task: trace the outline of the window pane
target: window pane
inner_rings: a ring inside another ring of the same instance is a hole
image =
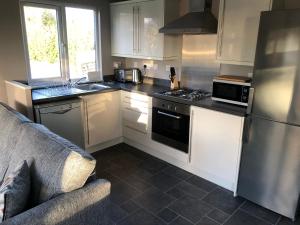
[[[57,19],[57,13],[55,9],[44,8],[28,6],[24,6],[25,24],[26,28],[27,40],[29,54],[31,73],[31,79],[54,78],[61,77],[61,72],[59,52],[58,38]]]
[[[70,78],[72,79],[77,78],[86,77],[88,72],[96,71],[95,31],[95,14],[93,10],[74,8],[66,7],[66,18],[67,26],[68,46],[69,60]]]

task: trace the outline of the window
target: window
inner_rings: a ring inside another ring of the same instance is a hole
[[[98,61],[100,57],[99,52],[98,37],[98,30],[97,12],[93,9],[74,7],[69,7],[65,5],[47,5],[35,3],[29,3],[23,2],[22,5],[24,37],[26,49],[29,80],[62,79],[77,79],[88,76],[88,72],[100,71],[100,64]]]

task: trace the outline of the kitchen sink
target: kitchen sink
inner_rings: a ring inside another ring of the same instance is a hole
[[[80,84],[82,85],[77,85],[76,88],[84,91],[93,91],[102,90],[110,88],[110,87],[105,85],[99,84]]]

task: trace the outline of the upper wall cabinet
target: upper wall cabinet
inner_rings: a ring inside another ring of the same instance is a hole
[[[179,13],[179,0],[146,0],[141,1],[137,0],[135,1],[129,1],[113,3],[111,5],[111,25],[112,55],[114,56],[160,60],[166,60],[178,58],[179,54],[180,45],[178,36],[170,36],[159,33],[159,29],[165,25],[168,22],[177,18]]]
[[[260,17],[260,12],[270,10],[272,6],[272,0],[220,0],[218,39],[218,49],[217,58],[219,62],[226,64],[232,64],[253,66],[254,62]]]

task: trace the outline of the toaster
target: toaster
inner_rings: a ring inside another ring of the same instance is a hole
[[[115,79],[116,81],[125,83],[128,82],[136,84],[142,83],[143,82],[142,75],[141,71],[137,68],[129,68],[125,69],[115,69]]]

